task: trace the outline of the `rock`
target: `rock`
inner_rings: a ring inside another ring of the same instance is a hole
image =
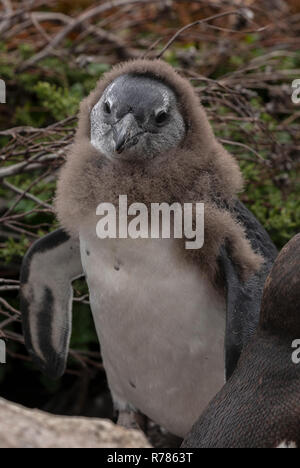
[[[137,430],[129,430],[114,424],[110,420],[79,417],[69,417],[55,416],[38,410],[25,408],[0,398],[0,425],[1,429],[0,438],[0,448],[151,448],[143,433]]]

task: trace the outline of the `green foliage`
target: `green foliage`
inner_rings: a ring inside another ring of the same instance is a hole
[[[32,45],[24,42],[20,44],[19,43],[18,47],[20,55],[22,59],[22,60],[26,60],[30,58],[33,54],[34,53],[34,49]]]
[[[90,343],[98,343],[97,337],[93,321],[91,312],[87,306],[79,304],[75,304],[73,310],[72,332],[71,343],[71,347],[78,350],[88,351]]]
[[[291,172],[289,182],[292,188],[286,194],[272,179],[264,177],[263,170],[258,166],[253,163],[241,163],[244,176],[247,182],[245,190],[245,201],[249,208],[259,220],[269,233],[278,248],[282,248],[296,233],[300,231],[300,185],[297,181],[297,172]]]
[[[36,127],[42,127],[76,114],[81,100],[95,87],[96,83],[103,73],[109,70],[110,66],[104,63],[90,63],[83,67],[75,65],[69,65],[67,61],[54,57],[44,58],[35,72],[27,71],[15,73],[14,66],[6,52],[5,45],[0,42],[0,77],[7,81],[9,87],[8,91],[10,108],[13,112],[11,126],[18,125],[26,125]],[[18,48],[18,58],[21,63],[33,55],[33,47],[27,44],[21,44]],[[1,124],[5,127],[6,121]]]
[[[5,242],[3,247],[1,248],[0,253],[0,259],[3,259],[5,263],[9,264],[12,260],[19,256],[19,257],[23,257],[27,250],[29,246],[29,240],[23,234],[19,240],[14,240],[16,239],[9,237]]]
[[[73,115],[77,112],[80,101],[82,97],[82,91],[80,85],[73,85],[70,89],[64,88],[59,88],[55,85],[47,82],[38,82],[34,89],[39,100],[45,110],[49,112],[52,117],[56,120],[62,120],[69,116]]]

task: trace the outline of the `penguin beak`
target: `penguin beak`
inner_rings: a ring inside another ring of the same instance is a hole
[[[139,137],[143,132],[139,126],[135,118],[132,113],[128,113],[113,126],[113,138],[115,147],[115,151],[120,155],[124,150],[129,148],[138,143]]]

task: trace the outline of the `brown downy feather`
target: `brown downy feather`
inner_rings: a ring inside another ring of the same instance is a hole
[[[205,112],[198,99],[193,88],[186,79],[180,77],[172,67],[160,60],[134,60],[115,67],[100,80],[96,88],[81,104],[78,128],[75,139],[59,178],[55,206],[60,223],[67,231],[76,236],[86,217],[95,214],[96,208],[101,202],[110,202],[118,205],[119,195],[128,195],[128,204],[135,202],[145,203],[148,207],[153,202],[179,203],[198,202],[205,202],[205,242],[202,249],[184,251],[214,278],[217,270],[217,258],[222,244],[226,239],[231,247],[231,254],[244,280],[258,270],[263,262],[262,257],[253,251],[242,227],[224,207],[232,205],[243,186],[243,179],[237,162],[217,141],[213,133]],[[108,85],[120,75],[129,73],[140,74],[154,77],[165,83],[175,91],[187,129],[186,137],[180,146],[167,154],[158,155],[147,164],[135,164],[126,161],[113,164],[90,145],[90,112]]]

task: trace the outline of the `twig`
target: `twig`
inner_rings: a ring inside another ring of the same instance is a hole
[[[52,206],[45,202],[44,202],[37,197],[27,192],[32,188],[32,186],[35,184],[45,177],[45,174],[44,174],[30,184],[30,186],[24,191],[16,187],[10,183],[4,180],[2,181],[2,185],[20,195],[10,209],[5,213],[4,217],[6,218],[13,210],[21,200],[21,199],[25,197],[36,203],[40,206],[42,206],[47,209],[51,211],[53,211],[53,210]]]
[[[224,144],[228,144],[229,145],[242,147],[246,149],[256,155],[258,159],[262,162],[265,162],[264,158],[261,157],[259,153],[254,150],[254,149],[243,143],[234,141],[228,140],[221,138],[219,138],[219,141]]]
[[[30,15],[32,22],[38,31],[39,31],[46,41],[48,44],[51,40],[51,38],[43,28],[39,22],[36,15],[32,14]]]
[[[10,27],[11,20],[10,18],[13,11],[12,5],[10,0],[1,0],[1,2],[3,5],[4,6],[5,14],[7,18],[0,24],[0,35],[4,31]]]
[[[0,298],[0,303],[8,310],[14,314],[19,315],[20,315],[20,312],[11,306],[6,300],[1,297]]]
[[[20,281],[16,280],[15,280],[0,278],[0,283],[5,284],[20,284]]]
[[[165,46],[160,52],[157,56],[157,58],[161,58],[166,51],[176,40],[182,33],[186,31],[186,30],[198,25],[206,24],[210,21],[224,17],[228,16],[233,15],[239,16],[244,18],[244,13],[240,10],[232,10],[224,13],[220,13],[209,17],[202,20],[198,20],[187,25],[183,27],[175,33]],[[260,32],[266,29],[268,27],[266,26],[256,29],[257,30],[248,31],[248,33],[253,32]],[[211,25],[207,25],[207,26],[211,26],[215,28],[218,28]],[[235,31],[230,31],[233,32],[237,32]]]
[[[9,222],[5,221],[4,223],[3,221],[3,225],[9,228],[14,231],[18,232],[27,236],[32,237],[38,239],[39,237],[39,235],[33,233],[21,228],[16,226],[13,222]]]
[[[0,169],[0,179],[14,175],[21,173],[19,172],[24,172],[31,171],[35,169],[40,168],[42,163],[53,160],[57,159],[65,153],[65,150],[59,150],[56,155],[50,154],[42,156],[38,159],[39,155],[34,157],[27,161],[10,166]]]
[[[32,57],[19,67],[19,71],[23,71],[37,63],[39,61],[52,54],[54,49],[63,41],[66,36],[83,23],[113,8],[118,8],[126,5],[141,4],[158,3],[162,0],[113,0],[100,5],[95,7],[82,13],[65,27],[61,32],[57,34],[47,46],[47,47]]]
[[[2,330],[10,324],[16,321],[17,321],[21,320],[19,319],[19,315],[15,314],[15,315],[1,322],[0,323],[0,329]]]
[[[21,288],[18,286],[12,286],[9,285],[5,286],[0,286],[0,291],[13,291],[18,290]]]

